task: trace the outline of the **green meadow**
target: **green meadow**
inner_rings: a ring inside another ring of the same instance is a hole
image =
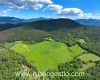
[[[82,71],[87,70],[87,69],[95,66],[96,65],[95,61],[99,61],[100,59],[100,57],[95,55],[95,54],[89,53],[87,53],[83,54],[76,58],[80,59],[86,63],[81,66],[83,67],[78,70]]]
[[[96,54],[88,53],[86,54],[84,54],[78,57],[79,58],[83,61],[87,62],[92,61],[96,61],[100,60],[100,57],[95,55]]]
[[[25,57],[28,61],[29,62],[33,64],[31,65],[33,65],[40,71],[45,71],[49,69],[56,69],[58,64],[67,62],[71,61],[77,56],[83,53],[85,51],[77,45],[77,44],[71,47],[68,47],[66,44],[58,42],[52,41],[53,42],[49,41],[44,41],[39,43],[33,44],[26,44],[21,41],[16,41],[14,47],[13,45],[10,49],[20,54]]]

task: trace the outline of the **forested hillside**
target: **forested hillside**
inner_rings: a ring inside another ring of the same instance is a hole
[[[82,25],[72,20],[68,19],[49,19],[47,20],[40,20],[19,25],[9,24],[5,24],[1,25],[0,30],[0,62],[1,66],[0,71],[0,80],[39,80],[37,79],[33,79],[37,77],[25,77],[25,79],[20,76],[18,77],[15,76],[14,72],[24,70],[21,68],[25,67],[24,68],[29,70],[28,72],[30,73],[35,71],[40,72],[38,71],[43,70],[47,72],[57,71],[67,71],[71,72],[76,71],[84,71],[87,75],[80,77],[44,77],[45,80],[49,79],[52,80],[88,80],[89,78],[92,80],[99,80],[99,70],[100,64],[99,66],[100,60],[100,28],[95,28]],[[3,28],[5,27],[2,26],[7,26],[11,28],[5,29]],[[6,75],[7,75],[7,77],[3,77]],[[42,77],[43,78],[42,76],[38,77],[38,78]],[[61,60],[59,59],[61,56]],[[92,70],[93,68],[93,72]],[[8,73],[7,71],[8,69]]]
[[[6,30],[0,32],[0,41],[9,41],[24,40],[32,40],[32,39],[37,41],[42,40],[46,37],[51,37],[55,39],[56,40],[64,41],[64,40],[68,39],[68,36],[70,33],[71,37],[76,38],[80,38],[85,39],[85,42],[86,40],[88,44],[85,46],[87,46],[98,52],[100,52],[100,48],[99,50],[100,44],[99,46],[100,42],[100,28],[92,28],[85,26],[81,25],[78,23],[74,21],[67,19],[52,19],[50,20],[41,20],[34,22],[28,23],[22,26]],[[6,25],[8,26],[7,23]]]

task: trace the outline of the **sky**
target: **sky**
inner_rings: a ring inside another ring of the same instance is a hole
[[[86,19],[90,18],[95,19],[100,19],[100,0],[0,0],[0,16],[7,16],[21,18],[25,19],[36,18],[42,17],[47,18],[64,18],[79,19],[83,18]]]

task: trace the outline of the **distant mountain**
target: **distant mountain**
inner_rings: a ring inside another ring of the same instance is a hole
[[[1,24],[8,23],[19,23],[24,22],[24,19],[17,18],[13,17],[0,17],[0,22]]]
[[[11,23],[12,24],[16,24],[20,23],[23,24],[21,23],[31,22],[39,20],[45,20],[47,18],[41,18],[43,17],[38,18],[28,19],[23,19],[12,17],[6,17],[2,16],[4,17],[0,17],[0,24]]]
[[[1,31],[13,28],[23,26],[21,25],[31,24],[29,23],[34,22],[40,20],[49,20],[49,18],[45,18],[39,17],[41,18],[28,19],[23,19],[12,17],[0,17],[0,31]]]
[[[7,17],[1,16],[0,19],[0,25],[3,24],[3,25],[6,24],[10,23],[11,24],[26,24],[32,22],[43,20],[51,20],[51,18],[44,18],[42,17],[30,19],[23,19],[12,17]],[[83,25],[85,25],[93,27],[100,27],[100,20],[94,19],[79,19],[75,20],[75,21]]]
[[[91,26],[96,27],[100,27],[100,20],[96,19],[77,19],[76,21],[80,23],[81,24]]]

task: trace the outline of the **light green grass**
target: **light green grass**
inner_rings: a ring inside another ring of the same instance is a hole
[[[100,59],[100,57],[95,55],[96,54],[88,53],[87,54],[83,54],[77,58],[81,59],[81,60],[86,62],[86,64],[84,64],[83,63],[82,68],[78,69],[82,71],[89,69],[88,68],[94,67],[96,65],[95,62],[89,62],[92,61],[99,61]]]
[[[64,43],[56,42],[44,41],[39,43],[28,45],[29,44],[25,44],[20,41],[16,41],[15,45],[12,47],[11,46],[11,50],[13,50],[18,53],[22,55],[30,62],[35,66],[36,66],[39,71],[45,71],[49,69],[53,69],[58,67],[57,66],[58,64],[67,62],[72,60],[77,56],[80,54],[81,54],[85,51],[82,49],[77,45],[70,47],[66,46]]]
[[[90,53],[86,53],[88,54],[84,54],[78,57],[79,58],[83,61],[87,62],[90,61],[96,61],[100,60],[100,57],[96,56],[97,55]]]
[[[10,47],[14,46],[15,42],[6,42],[4,45],[5,48],[12,48]]]
[[[82,65],[82,68],[79,69],[79,71],[84,71],[90,68],[95,66],[96,64],[93,62],[89,62],[87,63]]]

